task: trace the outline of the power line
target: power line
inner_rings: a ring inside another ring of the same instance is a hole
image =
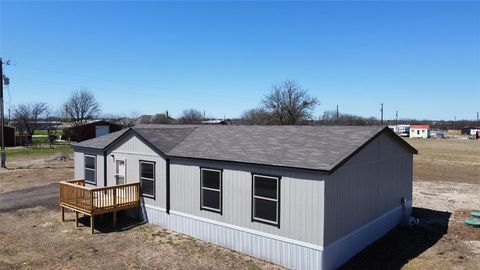
[[[18,76],[12,77],[16,80],[20,80],[36,82],[61,86],[65,86],[76,89],[82,89],[82,88],[94,91],[98,91],[119,94],[119,93],[128,95],[131,97],[133,91],[125,91],[94,87],[86,86],[81,86],[62,82],[47,80],[34,79]],[[138,91],[134,91],[135,94],[144,97],[150,97],[159,98],[163,100],[176,101],[180,100],[183,101],[188,101],[199,102],[199,100],[195,95],[191,93],[185,94],[180,97],[174,97],[153,93],[149,93]],[[229,95],[214,93],[202,92],[198,94],[200,94],[204,97],[216,97],[225,98],[229,99],[229,104],[243,107],[245,104],[236,103],[231,101],[233,97]],[[199,107],[203,104],[197,104],[199,105],[194,105],[194,107]]]
[[[167,92],[169,89],[148,85],[117,80],[109,79],[102,78],[89,75],[81,74],[71,73],[43,68],[16,64],[13,66],[17,67],[48,72],[60,74],[77,77],[82,77],[91,79],[99,81],[117,83],[123,86],[128,85],[144,88],[148,88],[154,90]],[[40,82],[61,85],[68,86],[76,88],[85,88],[117,93],[131,94],[131,91],[124,91],[107,89],[103,88],[93,87],[84,87],[76,85],[61,83],[50,81],[17,77],[14,78],[24,80],[35,81]],[[220,97],[231,99],[231,95],[222,95],[223,91],[219,93],[213,93],[211,94],[203,91],[198,93],[203,96]],[[142,95],[163,98],[169,98],[166,96],[160,95],[156,95],[148,93],[136,91],[134,92]],[[198,101],[198,98],[182,97],[183,100]],[[232,104],[230,100],[230,104],[241,106],[245,105],[243,104],[233,103]]]
[[[67,86],[73,88],[85,88],[91,90],[96,90],[105,92],[118,93],[127,94],[131,95],[133,93],[130,91],[126,91],[95,87],[87,86],[83,86],[55,81],[45,80],[34,79],[17,76],[12,77],[18,80],[23,80],[27,81],[38,82],[55,85],[63,86]],[[139,91],[135,91],[135,94],[138,94],[144,96],[158,97],[159,98],[168,99],[172,97],[166,95],[162,95],[143,92]],[[198,101],[198,98],[191,97],[187,96],[181,96],[182,100],[187,100]],[[202,93],[203,96],[213,96],[217,97],[222,96],[218,94],[214,93],[210,94],[203,92]],[[223,95],[224,97],[229,98],[232,96]],[[243,105],[236,103],[229,103],[236,105]]]
[[[43,68],[20,65],[16,64],[18,65],[14,65],[17,67],[45,72],[47,72],[65,75],[76,77],[81,77],[95,80],[99,81],[110,82],[116,83],[124,85],[129,85],[146,88],[150,88],[156,90],[166,90],[156,86],[154,86],[142,84],[123,81],[111,79],[102,78],[89,75],[81,74],[70,73],[61,71],[57,71]]]

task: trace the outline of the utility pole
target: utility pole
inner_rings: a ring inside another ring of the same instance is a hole
[[[3,91],[3,87],[4,81],[3,83],[4,78],[3,71],[3,66],[4,62],[5,64],[9,65],[11,61],[3,62],[3,58],[0,58],[0,99],[1,109],[0,118],[1,126],[0,124],[1,138],[1,168],[6,168],[6,156],[4,138],[4,102]]]
[[[476,118],[477,126],[479,126],[480,125],[479,118],[479,114],[478,110],[476,114]]]
[[[380,108],[381,114],[381,125],[383,125],[383,102],[379,105],[381,105],[381,110]]]
[[[336,105],[336,124],[338,127],[339,121],[339,105]]]
[[[396,110],[396,119],[395,123],[396,127],[395,130],[396,128],[396,132],[398,132],[398,110]]]

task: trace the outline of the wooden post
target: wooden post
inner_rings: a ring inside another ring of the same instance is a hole
[[[91,228],[91,233],[94,234],[94,215],[92,215],[90,216]]]
[[[116,224],[116,212],[117,196],[116,187],[114,187],[113,190],[113,210],[114,208],[113,213],[113,225],[115,228]]]
[[[64,210],[65,212],[64,207],[61,206],[61,210],[62,222],[65,220],[65,216],[64,213],[65,213]]]
[[[74,204],[77,205],[78,205],[77,190],[76,188],[73,189],[74,197]],[[71,190],[71,187],[70,188]]]
[[[78,227],[78,213],[79,212],[75,211],[75,226]]]

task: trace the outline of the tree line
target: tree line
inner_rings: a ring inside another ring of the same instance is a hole
[[[13,113],[13,118],[14,124],[18,132],[22,135],[32,136],[39,128],[46,130],[50,139],[53,140],[58,127],[63,123],[68,123],[75,130],[79,126],[84,124],[93,119],[97,118],[100,114],[100,107],[99,103],[91,92],[84,90],[79,90],[73,92],[69,98],[58,108],[56,108],[44,102],[38,102],[26,104],[21,104],[15,107]]]
[[[321,104],[316,97],[310,95],[308,89],[304,88],[296,81],[288,80],[279,83],[273,84],[268,94],[264,96],[258,107],[244,111],[238,119],[228,119],[228,123],[248,125],[350,125],[354,126],[382,124],[376,117],[364,117],[339,112],[335,110],[327,110],[317,118],[313,115],[316,107]],[[92,93],[86,90],[79,90],[73,92],[59,108],[54,108],[46,103],[41,102],[18,105],[14,110],[13,118],[16,128],[21,134],[32,135],[41,127],[47,130],[50,136],[54,135],[60,123],[67,123],[76,131],[77,127],[85,124],[89,121],[100,117],[101,109],[99,102]],[[191,108],[183,111],[177,119],[171,117],[167,111],[153,115],[140,115],[134,112],[127,116],[104,116],[126,127],[142,124],[167,124],[171,123],[198,124],[205,120],[205,115],[198,109]],[[385,120],[383,124],[429,124],[432,128],[448,129],[479,125],[477,121],[462,120],[458,121],[441,121],[406,119],[397,120]]]

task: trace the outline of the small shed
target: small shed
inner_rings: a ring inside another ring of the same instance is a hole
[[[477,132],[480,131],[480,126],[467,126],[463,127],[461,131],[462,133],[463,134],[472,136],[476,136]]]
[[[7,146],[15,146],[15,128],[11,126],[5,125],[4,126],[3,132],[4,134],[4,145]],[[0,137],[2,132],[0,127]]]
[[[121,130],[123,126],[118,124],[103,120],[96,120],[77,127],[76,128],[72,127],[68,127],[63,129],[63,138],[70,139],[70,140],[79,142],[82,141],[98,137],[114,132]]]
[[[430,129],[429,125],[411,125],[410,128],[409,135],[410,133],[410,138],[429,138],[430,136]]]

